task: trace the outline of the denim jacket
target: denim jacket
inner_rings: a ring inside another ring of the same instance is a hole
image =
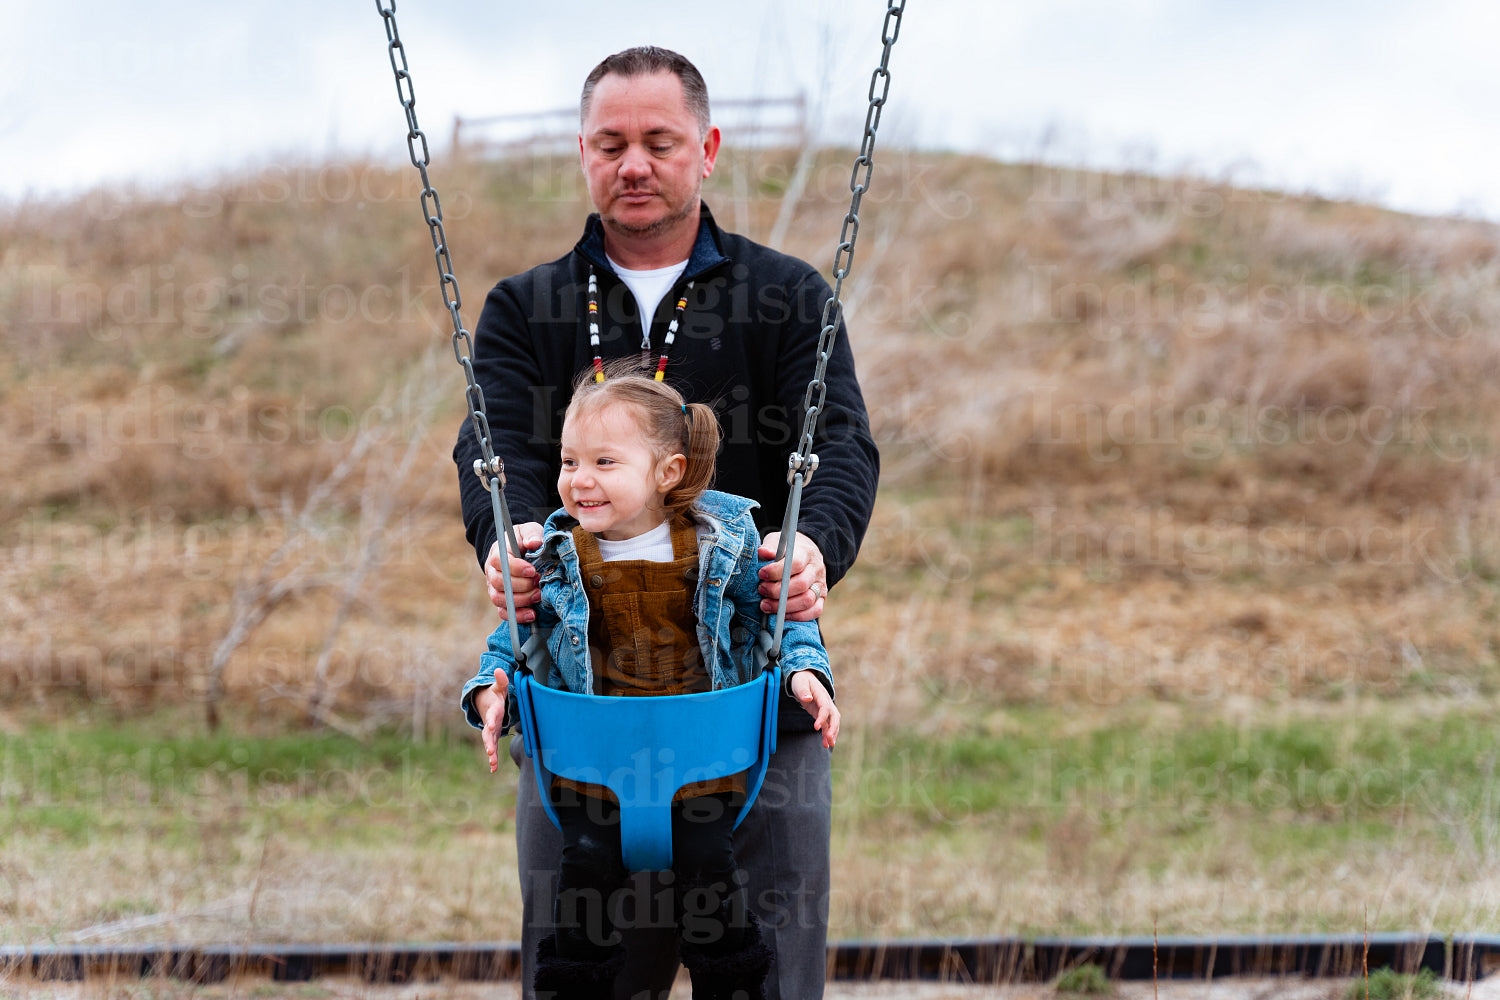
[[[699,536],[699,571],[695,590],[696,630],[704,664],[715,690],[753,681],[753,648],[761,623],[758,569],[767,562],[756,555],[761,539],[750,512],[759,505],[747,498],[709,490],[693,504],[689,515],[708,530]],[[588,656],[589,608],[571,532],[577,522],[560,509],[547,518],[541,547],[529,557],[537,569],[542,598],[534,626],[518,626],[523,645],[535,628],[544,632],[551,662],[535,674],[538,683],[581,693],[593,692],[593,667]],[[831,694],[833,686],[827,655],[816,622],[786,622],[781,659],[784,679],[803,669],[815,670]],[[513,689],[515,664],[509,624],[503,623],[491,633],[478,673],[462,688],[461,705],[471,725],[479,729],[483,724],[470,699],[474,690],[492,684],[497,670],[504,669]],[[514,719],[512,709],[507,705],[506,728]]]

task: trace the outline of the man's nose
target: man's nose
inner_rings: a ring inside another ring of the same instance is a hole
[[[621,176],[632,180],[645,178],[651,174],[650,157],[643,148],[632,144],[625,151],[622,156],[619,170]]]

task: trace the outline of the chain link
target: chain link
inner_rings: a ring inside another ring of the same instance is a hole
[[[495,454],[482,390],[477,381],[473,365],[473,338],[461,319],[462,300],[447,240],[440,199],[429,178],[430,153],[426,136],[419,126],[415,109],[415,94],[406,54],[395,20],[395,0],[390,0],[388,5],[377,0],[376,6],[384,21],[390,61],[396,83],[397,93],[408,124],[407,144],[411,162],[419,172],[423,184],[420,196],[423,214],[429,228],[439,279],[440,290],[449,313],[452,326],[451,341],[456,361],[463,367],[467,382],[466,397],[476,438],[483,457],[479,473],[503,478],[503,463]]]
[[[465,399],[482,458],[475,461],[474,470],[490,493],[498,534],[504,534],[512,551],[520,552],[503,494],[504,464],[495,453],[483,393],[474,369],[474,342],[461,317],[462,300],[446,236],[440,199],[429,178],[430,152],[426,135],[419,126],[415,109],[415,92],[404,47],[395,20],[395,0],[386,3],[376,0],[377,9],[383,18],[391,67],[408,128],[407,143],[410,160],[419,172],[422,184],[420,197],[423,215],[429,228],[441,293],[449,313],[452,327],[451,343],[456,360],[464,370],[466,381]],[[518,663],[525,664],[517,628],[508,560],[501,559],[508,619]]]
[[[833,268],[834,283],[831,294],[824,307],[818,344],[815,374],[806,389],[803,402],[804,418],[797,450],[788,457],[787,480],[791,488],[777,553],[785,568],[792,566],[802,491],[818,467],[818,456],[812,451],[814,431],[826,400],[826,370],[842,315],[841,288],[850,271],[859,228],[859,207],[871,180],[876,132],[890,86],[889,57],[899,31],[906,0],[892,0],[888,5],[882,31],[883,49],[879,65],[872,74],[863,139],[850,176],[851,203],[842,225]],[[780,587],[774,629],[767,654],[772,664],[779,662],[786,620],[786,608],[790,587]],[[783,581],[789,579],[789,570],[784,570]]]
[[[812,451],[814,432],[826,399],[826,370],[842,314],[841,292],[844,280],[850,272],[859,229],[859,211],[863,195],[868,190],[873,168],[873,153],[882,110],[888,98],[891,76],[888,66],[891,50],[898,36],[906,0],[894,0],[888,4],[882,31],[883,49],[879,65],[872,73],[868,94],[869,101],[859,155],[855,159],[850,178],[851,203],[842,225],[833,267],[834,286],[822,313],[815,374],[807,387],[803,400],[804,418],[797,449],[789,458],[787,478],[790,484],[799,472],[803,474],[803,484],[809,481],[818,463]]]
[[[395,22],[395,0],[375,2],[384,22],[390,63],[408,127],[407,142],[409,157],[422,180],[421,203],[432,241],[441,290],[450,315],[454,356],[464,370],[471,423],[483,457],[474,464],[492,497],[498,529],[503,531],[512,549],[519,552],[501,488],[504,481],[503,463],[495,454],[482,391],[473,368],[473,339],[461,320],[461,297],[444,228],[440,199],[429,178],[430,151],[425,133],[419,128],[415,110],[415,92],[404,47]],[[868,105],[861,146],[850,176],[851,203],[842,225],[833,267],[834,285],[822,313],[815,373],[804,394],[804,420],[797,450],[789,457],[787,480],[794,486],[781,546],[786,556],[791,557],[790,536],[795,534],[796,512],[801,491],[818,466],[817,456],[812,452],[814,431],[826,400],[826,370],[842,314],[841,288],[851,269],[859,228],[859,209],[872,175],[876,133],[890,87],[889,57],[899,32],[906,0],[889,1],[882,30],[883,51],[868,88]],[[520,657],[508,565],[501,559],[514,649]],[[783,587],[771,657],[779,657],[787,590]]]

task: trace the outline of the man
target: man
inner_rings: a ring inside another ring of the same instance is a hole
[[[576,373],[637,351],[688,399],[713,404],[725,429],[715,488],[757,499],[766,558],[773,558],[787,501],[786,463],[800,433],[804,390],[815,369],[822,308],[831,291],[811,266],[719,229],[699,195],[720,148],[702,77],[686,58],[664,49],[643,46],[608,57],[589,75],[581,97],[580,154],[593,206],[582,240],[565,257],[500,282],[489,295],[475,334],[475,370],[485,396],[496,452],[505,462],[507,498],[522,546],[533,550],[541,541],[540,521],[560,505],[555,490],[561,417]],[[794,1000],[822,997],[825,962],[831,789],[828,754],[801,708],[786,705],[781,712],[778,749],[756,805],[736,835],[735,850],[749,876],[749,897],[776,953],[765,995]],[[822,614],[829,590],[851,566],[871,515],[879,463],[846,336],[841,330],[827,367],[827,397],[816,440],[820,466],[804,492],[788,588],[788,617],[811,621]],[[536,944],[550,928],[559,840],[540,805],[534,774],[513,739],[512,754],[522,769],[517,806],[517,839],[523,899],[523,993],[529,998]],[[488,496],[472,469],[479,448],[466,424],[455,447],[467,533],[484,568],[492,602],[504,612],[500,550]],[[677,964],[672,934],[640,928],[628,940],[630,963],[616,985],[616,997],[666,996]],[[520,623],[534,620],[535,570],[513,554],[509,559]],[[779,561],[763,570],[763,610],[773,611],[784,579]],[[498,710],[494,693],[482,688],[464,705],[472,722]]]

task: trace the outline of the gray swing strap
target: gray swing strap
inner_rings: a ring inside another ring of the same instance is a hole
[[[876,135],[890,85],[889,58],[900,28],[906,0],[888,3],[882,34],[883,49],[878,67],[873,71],[868,94],[869,101],[860,151],[854,162],[850,178],[851,204],[844,218],[834,260],[832,293],[823,308],[815,372],[804,394],[802,428],[797,450],[789,456],[787,478],[791,489],[776,558],[784,561],[775,628],[768,654],[772,661],[779,661],[784,628],[790,568],[792,564],[802,491],[819,465],[817,456],[812,450],[816,426],[826,400],[826,370],[842,315],[841,293],[845,277],[850,273],[859,227],[859,208],[871,178]]]

